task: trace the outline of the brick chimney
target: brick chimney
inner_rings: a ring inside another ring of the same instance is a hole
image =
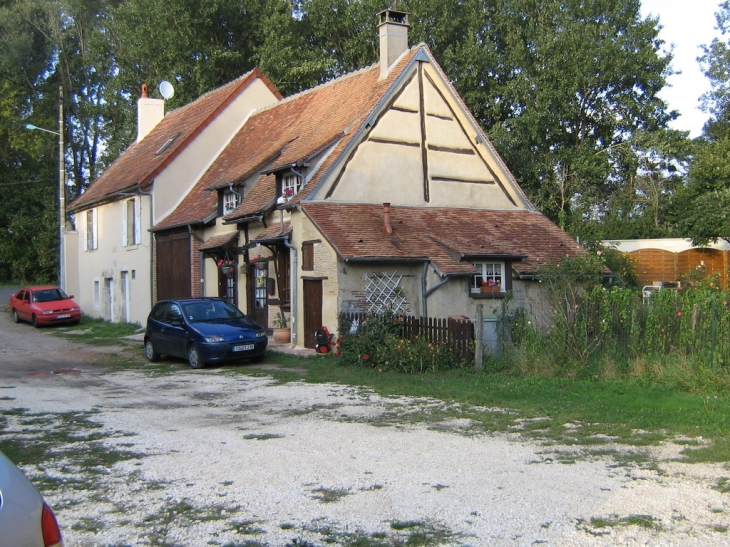
[[[408,13],[394,10],[383,10],[378,15],[379,20],[380,58],[380,79],[387,77],[390,68],[399,56],[408,49],[408,27],[410,26],[408,20]]]
[[[140,97],[138,100],[138,132],[137,141],[141,141],[164,117],[165,113],[165,101],[162,99],[155,99],[149,98],[147,85],[143,83]]]

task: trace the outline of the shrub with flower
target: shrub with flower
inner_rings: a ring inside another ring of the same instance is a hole
[[[465,365],[458,362],[450,348],[446,345],[430,343],[426,337],[419,336],[414,339],[407,338],[404,329],[406,323],[403,318],[390,311],[370,316],[353,330],[353,324],[345,315],[341,316],[339,331],[342,335],[336,341],[335,357],[339,357],[342,364],[357,366],[366,366],[381,372],[388,370],[413,374],[441,371],[460,367]]]
[[[230,267],[234,267],[234,261],[230,259],[222,259],[224,258],[217,260],[217,265],[219,268]]]

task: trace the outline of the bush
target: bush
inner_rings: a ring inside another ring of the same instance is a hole
[[[461,367],[466,365],[458,362],[450,348],[445,345],[431,343],[423,336],[417,336],[413,340],[404,335],[403,318],[390,311],[377,314],[370,314],[363,319],[354,319],[342,314],[340,318],[339,331],[342,337],[338,338],[335,354],[346,365],[365,366],[383,371],[390,370],[410,374],[442,371]]]

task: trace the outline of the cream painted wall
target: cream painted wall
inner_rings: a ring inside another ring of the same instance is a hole
[[[253,82],[202,131],[188,146],[154,181],[155,203],[155,222],[159,222],[173,212],[192,187],[196,183],[213,161],[221,152],[246,119],[255,111],[276,102],[276,98],[271,91],[264,83],[257,79]]]
[[[411,78],[407,77],[391,108],[381,113],[372,128],[357,145],[348,162],[340,167],[346,169],[329,199],[333,201],[368,203],[390,202],[394,206],[413,206],[504,209],[509,210],[525,208],[526,204],[497,159],[484,142],[477,142],[478,131],[438,72],[429,63],[420,63],[424,74]],[[339,174],[334,172],[318,189],[315,199],[324,199]],[[428,173],[429,201],[425,201],[424,182],[424,171]],[[424,149],[427,163],[424,170]]]
[[[117,322],[125,321],[125,304],[129,306],[130,322],[137,322],[143,325],[151,308],[151,266],[150,201],[149,196],[136,196],[140,201],[140,244],[125,247],[122,238],[124,211],[127,199],[114,202],[97,207],[97,221],[98,249],[85,251],[83,242],[86,236],[86,212],[77,214],[78,240],[78,251],[73,264],[69,263],[67,267],[67,276],[74,268],[77,272],[76,281],[78,290],[74,291],[77,301],[85,314]],[[102,287],[102,300],[99,306],[94,306],[94,280],[99,280]],[[128,302],[122,296],[122,271],[128,272],[129,294]],[[112,292],[105,290],[107,283]]]

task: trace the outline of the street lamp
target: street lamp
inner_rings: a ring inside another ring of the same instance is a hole
[[[59,285],[62,290],[66,291],[65,274],[64,240],[65,222],[65,169],[64,146],[63,105],[63,87],[59,86],[59,115],[58,120],[59,124],[59,128],[58,132],[46,129],[30,124],[26,124],[25,128],[31,130],[39,130],[59,136]]]

